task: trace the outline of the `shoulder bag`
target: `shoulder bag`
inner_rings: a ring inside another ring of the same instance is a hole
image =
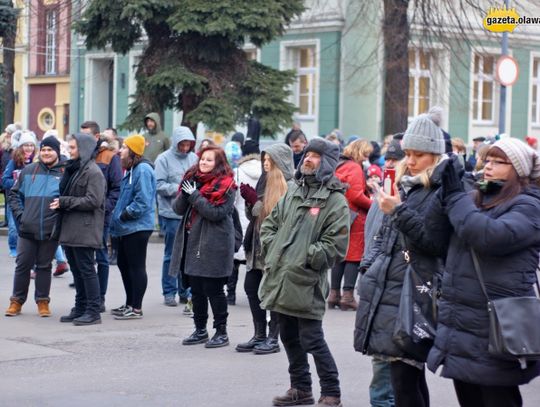
[[[535,296],[521,297],[509,297],[494,299],[490,299],[487,292],[482,274],[478,257],[475,251],[471,249],[471,254],[477,276],[483,293],[486,298],[489,318],[489,343],[488,352],[493,355],[502,359],[519,361],[522,369],[527,368],[527,361],[534,360],[540,360],[540,299]],[[540,287],[537,279],[536,286],[540,294]]]

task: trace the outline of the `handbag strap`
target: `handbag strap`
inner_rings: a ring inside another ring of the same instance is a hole
[[[479,262],[478,256],[475,251],[472,249],[470,251],[476,273],[482,290],[488,302],[490,301],[485,285]],[[538,291],[538,295],[540,296],[540,286],[539,284],[537,274],[535,284]]]

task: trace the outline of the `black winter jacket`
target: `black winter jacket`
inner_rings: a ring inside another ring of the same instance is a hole
[[[370,252],[366,253],[360,266],[361,269],[367,269],[360,286],[360,303],[357,311],[354,338],[354,347],[359,352],[384,356],[414,359],[395,345],[392,339],[403,283],[403,277],[407,264],[403,251],[408,250],[411,264],[416,272],[426,281],[431,281],[442,272],[442,262],[447,250],[451,227],[440,207],[440,202],[436,197],[436,192],[440,186],[440,178],[444,165],[438,165],[431,177],[431,187],[426,189],[421,185],[414,186],[406,196],[401,195],[404,202],[391,216],[385,214],[381,229],[375,238],[376,240]]]
[[[169,275],[175,276],[182,272],[186,275],[201,277],[221,278],[230,276],[232,272],[235,243],[235,229],[233,223],[233,215],[236,190],[231,188],[226,194],[226,202],[217,206],[212,204],[197,190],[190,195],[182,193],[177,197],[172,206],[174,211],[183,217],[181,222],[176,232],[169,271]],[[186,232],[186,222],[190,219],[193,207],[198,211],[188,236]]]
[[[533,285],[535,281],[540,247],[540,190],[530,188],[509,202],[487,210],[477,208],[469,194],[457,193],[448,198],[446,203],[448,216],[455,231],[451,239],[447,258],[446,271],[442,283],[442,297],[439,303],[439,316],[436,339],[428,358],[428,368],[434,372],[442,363],[442,376],[470,383],[488,386],[513,386],[527,383],[540,374],[540,363],[529,363],[527,369],[522,370],[518,362],[497,359],[488,353],[488,315],[486,301],[477,278],[470,253],[471,246],[477,253],[488,293],[491,298],[534,295]],[[530,321],[537,325],[540,321]]]

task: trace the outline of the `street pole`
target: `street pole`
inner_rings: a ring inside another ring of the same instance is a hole
[[[500,94],[499,117],[499,134],[505,133],[506,123],[506,101],[507,91],[506,86],[500,84]],[[501,52],[502,56],[508,55],[508,32],[506,31],[502,33]],[[509,0],[505,0],[505,6],[508,11],[509,8]]]

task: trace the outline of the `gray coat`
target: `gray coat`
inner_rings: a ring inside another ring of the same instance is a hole
[[[74,135],[77,142],[81,163],[80,169],[72,175],[72,179],[66,191],[59,197],[61,220],[61,228],[59,242],[62,246],[81,247],[89,247],[98,249],[102,247],[105,208],[105,192],[106,188],[105,179],[101,170],[92,157],[96,144],[95,139],[91,136],[83,134]]]
[[[232,272],[235,238],[235,231],[232,216],[234,205],[236,190],[231,188],[226,195],[226,202],[218,206],[213,205],[196,190],[189,196],[182,192],[173,203],[173,210],[183,217],[175,236],[169,272],[170,276],[176,276],[183,271],[185,275],[189,276],[219,278],[228,277]],[[193,208],[198,211],[188,235],[186,231],[186,222],[190,219]]]

